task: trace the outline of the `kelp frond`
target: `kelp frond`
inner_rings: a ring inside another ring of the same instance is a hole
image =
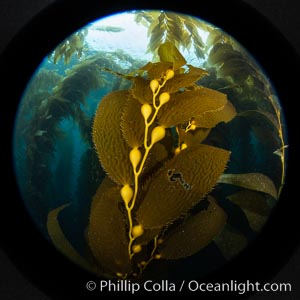
[[[60,59],[64,59],[64,64],[69,64],[73,55],[76,54],[77,58],[80,59],[83,53],[85,38],[87,34],[87,29],[83,29],[73,34],[57,46],[53,53],[53,63],[56,64]]]
[[[160,12],[154,11],[141,11],[136,14],[135,19],[136,22],[145,26],[148,28],[148,35],[150,39],[148,46],[148,52],[156,53],[160,45],[166,42],[170,42],[175,45],[176,48],[190,49],[194,48],[196,55],[201,58],[204,58],[205,45],[199,33],[199,28],[207,28],[209,27],[202,22],[198,22],[193,18],[185,15],[164,11]]]

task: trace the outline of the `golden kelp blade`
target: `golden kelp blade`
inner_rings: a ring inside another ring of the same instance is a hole
[[[180,141],[181,141],[188,146],[188,147],[197,145],[201,143],[206,139],[209,134],[211,130],[212,129],[204,128],[197,128],[196,130],[192,130],[187,132],[185,132],[185,129],[179,129],[179,135]]]
[[[87,260],[80,256],[78,252],[74,248],[71,244],[66,238],[61,228],[57,219],[58,215],[63,209],[70,204],[65,204],[49,212],[47,220],[47,228],[49,236],[56,248],[68,258],[83,268],[89,271],[96,272],[96,268]]]
[[[223,122],[227,123],[231,121],[236,115],[237,114],[235,109],[233,105],[232,105],[230,101],[227,101],[227,103],[221,109],[213,111],[210,111],[206,112],[198,117],[195,117],[194,122],[194,124],[198,127],[208,128],[212,128],[216,126],[218,123]]]
[[[132,80],[133,82],[133,87],[131,91],[132,92],[132,96],[138,100],[141,104],[150,103],[152,103],[153,94],[150,88],[150,80],[148,80],[142,77],[136,77]]]
[[[95,195],[92,203],[87,234],[88,243],[93,255],[100,266],[105,269],[105,271],[110,272],[114,274],[119,273],[126,274],[131,271],[131,265],[128,254],[128,242],[125,224],[123,215],[119,208],[121,202],[120,189],[117,187],[113,187],[103,188],[100,186]]]
[[[160,58],[161,61],[165,62],[169,62],[173,63],[174,67],[174,70],[176,70],[185,65],[186,64],[186,60],[185,59],[181,54],[177,48],[175,47],[173,43],[169,42],[164,42],[166,43],[161,44],[159,48],[158,49],[158,54]]]
[[[161,227],[172,222],[206,196],[216,184],[219,177],[223,172],[229,158],[230,152],[222,149],[206,145],[199,145],[195,147],[188,148],[182,151],[171,160],[167,162],[155,175],[149,186],[148,191],[137,212],[137,220],[145,228]]]
[[[199,89],[191,91],[187,91],[180,93],[172,94],[170,101],[163,106],[159,112],[158,116],[159,124],[165,127],[171,127],[180,124],[182,124],[193,118],[201,117],[204,114],[211,111],[221,110],[227,102],[227,96],[224,94],[204,87]]]
[[[167,70],[172,68],[164,62],[159,62],[154,64],[150,63],[143,67],[148,71],[148,77],[147,79],[141,76],[138,76],[131,78],[134,84],[132,91],[132,95],[142,103],[152,103],[152,93],[149,85],[152,78],[159,80],[165,75]],[[186,73],[180,73],[180,70],[177,70],[174,77],[166,82],[165,86],[160,90],[163,92],[167,92],[171,94],[178,92],[180,89],[193,86],[195,82],[208,74],[208,72],[200,68],[197,68],[190,65],[187,65],[190,70]]]
[[[173,158],[173,153],[169,153],[169,149],[173,149],[169,147],[166,147],[166,144],[162,143],[167,141],[165,139],[161,142],[156,143],[152,148],[147,159],[143,170],[142,177],[149,181],[152,180],[151,175],[159,169],[165,161],[169,160],[172,156]],[[143,183],[145,186],[145,181]]]
[[[127,184],[132,184],[134,176],[129,158],[129,148],[122,135],[120,124],[122,112],[128,95],[128,91],[116,91],[105,96],[101,101],[97,109],[93,125],[93,139],[96,150],[103,168],[105,169],[108,174],[116,183],[124,185]]]
[[[277,199],[278,195],[275,185],[271,179],[267,176],[263,174],[259,173],[247,173],[245,174],[222,174],[218,181],[219,183],[223,183],[230,184],[257,191],[266,193]]]
[[[227,218],[226,214],[213,197],[208,197],[209,204],[208,208],[203,210],[191,217],[183,224],[179,226],[164,240],[160,253],[162,258],[169,259],[178,259],[193,255],[206,246],[207,246],[214,237],[221,232],[226,222]]]
[[[153,79],[157,79],[161,78],[162,74],[163,74],[169,69],[173,69],[173,63],[167,62],[162,62],[152,63],[150,62],[141,68],[141,70],[147,71],[147,75],[148,79],[152,80]]]
[[[139,101],[130,95],[128,95],[127,101],[126,101],[122,116],[121,127],[122,132],[124,138],[128,144],[132,148],[138,148],[143,144],[144,140],[145,124],[144,119],[141,113],[141,105]]]
[[[174,93],[178,92],[180,89],[190,87],[194,85],[196,81],[200,80],[204,76],[208,75],[208,72],[200,68],[197,68],[190,65],[187,65],[189,69],[189,71],[181,74],[177,71],[175,75],[171,80],[167,81],[167,82],[162,90],[162,92],[167,92],[171,94]]]

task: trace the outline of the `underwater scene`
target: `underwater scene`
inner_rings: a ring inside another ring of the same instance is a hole
[[[223,266],[253,242],[262,229],[278,200],[285,180],[287,139],[283,113],[275,89],[262,68],[240,43],[220,28],[195,17],[167,11],[131,11],[106,17],[91,23],[75,32],[59,44],[39,65],[28,84],[21,100],[15,123],[14,140],[14,153],[15,171],[21,194],[28,212],[44,237],[71,261],[94,274],[105,278],[166,279],[193,278],[206,275]]]

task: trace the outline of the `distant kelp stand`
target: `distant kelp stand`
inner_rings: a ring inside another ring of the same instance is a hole
[[[118,78],[114,80],[110,80],[111,75],[102,70],[108,67],[123,72],[122,68],[114,63],[114,57],[118,60],[125,59],[123,52],[107,54],[101,52],[84,59],[65,71],[65,75],[61,75],[57,71],[44,68],[40,69],[32,78],[24,94],[18,115],[19,119],[16,130],[16,152],[17,170],[23,175],[20,179],[22,189],[27,198],[29,207],[40,214],[42,220],[46,220],[49,209],[51,205],[57,205],[51,195],[54,189],[55,191],[53,173],[50,166],[54,158],[56,144],[59,139],[63,139],[66,134],[60,127],[61,121],[70,119],[78,126],[82,139],[89,149],[93,147],[91,132],[94,112],[87,99],[92,91],[102,90],[106,92],[121,87],[125,80]],[[45,229],[45,221],[40,221],[41,227]]]

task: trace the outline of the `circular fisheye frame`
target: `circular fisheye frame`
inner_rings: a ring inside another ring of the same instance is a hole
[[[167,290],[183,280],[227,280],[239,278],[265,281],[277,272],[297,244],[297,238],[292,239],[289,226],[294,212],[288,196],[294,187],[291,170],[296,167],[295,155],[297,147],[294,140],[290,100],[296,86],[292,76],[287,77],[286,70],[299,64],[299,59],[281,35],[263,18],[245,4],[233,2],[236,9],[229,9],[222,3],[218,13],[212,4],[205,4],[201,10],[194,9],[195,4],[133,5],[127,0],[118,8],[92,1],[77,14],[78,7],[69,13],[69,22],[62,21],[70,5],[66,2],[55,3],[33,20],[11,43],[2,57],[7,80],[17,85],[10,95],[11,102],[5,103],[9,125],[3,136],[13,141],[5,156],[12,158],[4,163],[8,170],[7,185],[12,200],[4,203],[5,211],[13,211],[13,225],[4,235],[4,247],[18,267],[36,284],[53,296],[71,292],[84,294],[102,279],[136,282],[138,287],[148,280],[159,281]],[[285,245],[285,256],[275,260],[274,249],[280,243]],[[42,273],[56,282],[54,286],[45,285],[38,275]],[[37,50],[34,54],[25,49],[20,58],[21,49],[25,42]],[[24,259],[17,256],[21,242]],[[278,62],[279,55],[284,56],[285,65]],[[54,18],[56,22],[51,27],[46,21]],[[231,24],[233,18],[239,21],[239,26]],[[273,240],[281,232],[280,242]],[[90,282],[89,287],[84,287],[82,282]],[[256,23],[248,23],[255,17]],[[75,291],[75,285],[83,287]]]
[[[219,28],[192,16],[169,11],[147,10],[136,10],[121,13],[97,20],[78,30],[61,42],[41,63],[31,78],[22,97],[15,123],[14,142],[14,162],[21,193],[29,212],[41,231],[60,251],[77,264],[98,275],[125,278],[154,278],[158,275],[173,278],[202,275],[221,266],[241,251],[260,231],[277,202],[284,184],[285,176],[287,142],[284,116],[275,90],[262,69],[239,43]],[[194,266],[182,269],[186,262]]]

